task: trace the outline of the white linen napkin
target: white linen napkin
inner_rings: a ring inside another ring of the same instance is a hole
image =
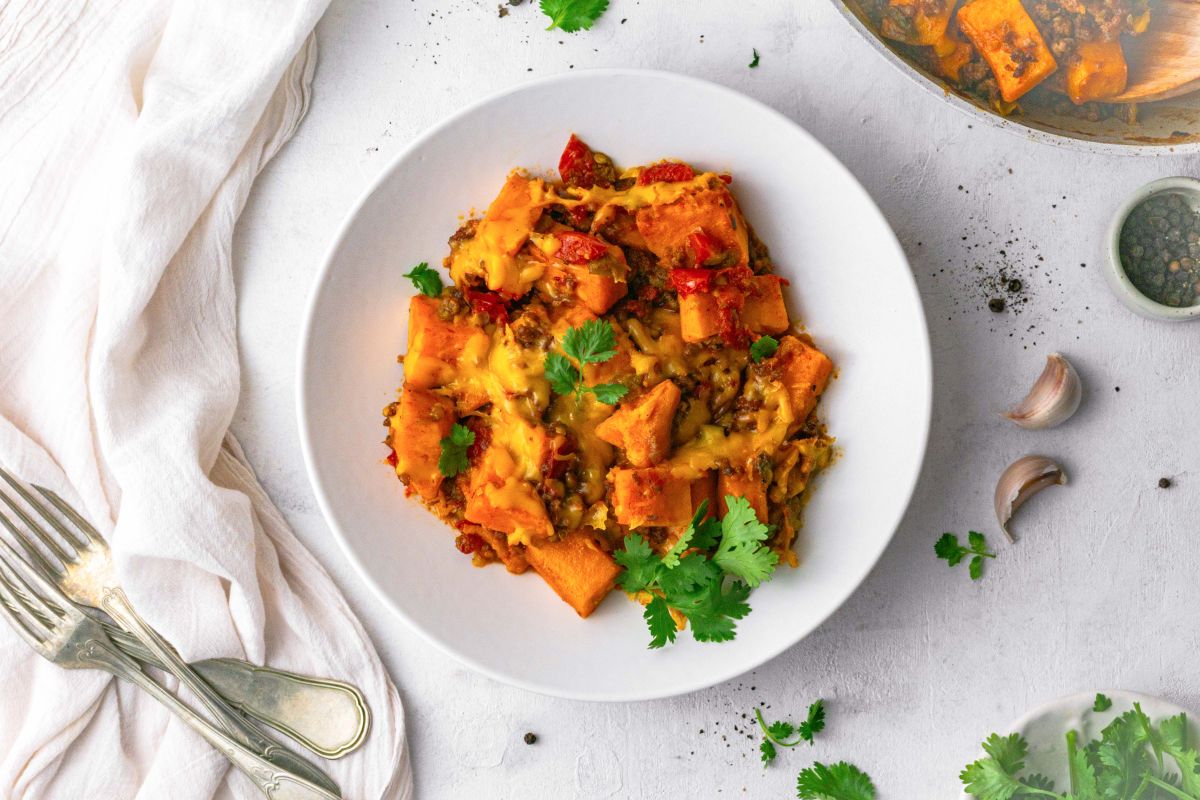
[[[24,479],[54,488],[94,522],[112,545],[121,581],[138,610],[190,659],[237,656],[302,673],[342,678],[362,688],[373,711],[373,728],[362,750],[326,766],[348,798],[409,798],[412,790],[400,700],[370,642],[329,577],[294,537],[253,476],[238,446],[227,433],[239,395],[234,285],[230,261],[232,231],[256,174],[295,130],[306,110],[316,54],[312,31],[329,0],[0,0],[0,463]],[[145,694],[95,671],[64,672],[43,660],[0,623],[0,797],[21,800],[254,797],[258,792],[214,750]]]

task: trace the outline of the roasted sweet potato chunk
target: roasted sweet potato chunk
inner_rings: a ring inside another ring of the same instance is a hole
[[[602,315],[626,294],[628,286],[626,282],[616,280],[610,276],[591,273],[587,266],[552,263],[547,265],[542,277],[535,285],[540,292],[552,300],[567,300],[574,298],[581,302],[588,310],[597,315]]]
[[[669,527],[687,524],[692,516],[690,482],[674,476],[666,468],[653,468],[639,469],[611,469],[612,492],[611,499],[617,521],[632,528],[647,526]]]
[[[992,71],[1004,100],[1013,103],[1056,70],[1057,63],[1033,21],[1019,0],[972,0],[958,11],[957,20],[960,29],[972,42]]]
[[[729,254],[727,266],[746,265],[748,260],[748,241],[746,224],[731,194],[724,188],[702,190],[687,194],[670,204],[649,206],[639,210],[636,215],[637,227],[648,247],[659,259],[663,267],[692,267],[694,256],[688,244],[688,236],[699,230],[715,241],[719,247]]]
[[[881,30],[886,37],[912,45],[933,45],[943,37],[952,16],[955,0],[888,0],[888,7],[883,16]]]
[[[469,483],[464,516],[468,521],[522,538],[547,538],[553,535],[553,529],[543,503],[532,484],[517,473],[517,464],[505,447],[493,445],[486,450],[478,466],[473,468]]]
[[[453,402],[446,397],[406,384],[403,389],[394,414],[390,421],[390,443],[396,454],[396,471],[401,480],[427,500],[435,499],[444,478],[438,468],[441,440],[448,436],[456,418]]]
[[[634,467],[647,467],[658,463],[666,457],[670,449],[670,434],[672,421],[679,405],[681,394],[677,386],[671,380],[665,380],[655,386],[631,404],[624,405],[596,427],[595,432],[598,437],[624,450],[627,459]]]
[[[733,285],[718,286],[707,292],[697,292],[679,297],[681,336],[685,342],[699,342],[721,333],[723,328],[723,319],[727,314],[737,317],[741,315],[745,301],[744,292]]]
[[[742,314],[742,322],[756,335],[780,333],[789,329],[790,325],[782,293],[782,280],[773,276],[753,276],[748,282]]]
[[[403,360],[406,383],[421,389],[429,389],[444,385],[454,379],[460,355],[474,339],[486,349],[487,334],[479,329],[443,321],[437,315],[438,300],[421,294],[413,297],[410,303],[408,335],[408,351]]]
[[[613,587],[620,569],[611,556],[601,549],[590,535],[580,529],[566,534],[560,541],[550,541],[530,546],[526,550],[527,560],[550,587],[582,617],[589,616]]]
[[[721,471],[718,480],[717,492],[720,499],[720,509],[722,518],[728,510],[726,500],[727,496],[743,497],[749,502],[760,522],[765,524],[768,519],[768,511],[766,487],[756,466],[752,462],[741,467]]]
[[[1080,105],[1087,102],[1112,98],[1124,91],[1128,78],[1128,69],[1120,40],[1107,42],[1080,42],[1066,72],[1066,91],[1073,103]]]
[[[780,371],[781,379],[788,391],[796,420],[801,422],[808,417],[825,389],[832,371],[832,362],[822,352],[794,336],[786,336],[781,339],[780,347],[773,358]]]

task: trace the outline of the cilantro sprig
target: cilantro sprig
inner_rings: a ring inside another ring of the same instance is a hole
[[[799,774],[797,782],[797,793],[799,800],[875,800],[876,790],[869,776],[854,765],[843,761],[829,765],[816,762]]]
[[[603,363],[616,355],[616,342],[615,331],[609,321],[587,320],[579,328],[569,327],[562,338],[562,348],[565,355],[553,352],[547,354],[544,361],[545,374],[554,392],[561,395],[592,393],[600,403],[615,405],[628,391],[628,387],[618,383],[610,383],[588,386],[583,383],[582,365],[592,363]]]
[[[760,745],[761,759],[765,765],[773,761],[777,754],[777,746],[792,748],[804,742],[813,744],[815,735],[825,728],[825,711],[823,701],[819,699],[809,706],[806,719],[797,725],[784,721],[778,721],[768,725],[763,717],[760,709],[756,708],[755,713],[759,725],[763,732],[764,737]]]
[[[468,450],[475,442],[475,433],[463,425],[457,423],[452,426],[449,436],[440,440],[440,453],[438,461],[438,469],[445,477],[453,477],[464,471],[469,467]]]
[[[1112,700],[1102,693],[1097,693],[1095,697],[1092,710],[1095,712],[1100,713],[1110,710],[1112,707]]]
[[[565,32],[572,33],[582,29],[589,30],[593,24],[608,8],[609,0],[540,0],[540,10],[552,20],[547,30],[560,29]]]
[[[770,578],[779,556],[764,544],[771,530],[759,521],[748,500],[730,494],[725,498],[728,511],[722,520],[707,519],[708,501],[702,501],[687,528],[673,547],[660,558],[641,535],[632,533],[625,537],[623,550],[614,551],[614,559],[625,569],[616,580],[623,590],[630,594],[645,592],[653,595],[643,614],[651,635],[650,648],[660,648],[676,640],[677,628],[672,611],[687,619],[694,639],[701,642],[731,641],[736,635],[736,621],[745,617],[751,610],[747,602],[751,589]]]
[[[439,297],[443,289],[443,283],[437,272],[429,266],[427,262],[421,262],[408,272],[403,274],[402,277],[409,278],[417,289],[424,295],[432,297]]]
[[[1156,726],[1136,702],[1131,710],[1119,716],[1103,729],[1098,739],[1081,744],[1077,732],[1071,729],[1066,736],[1066,759],[1069,786],[1058,792],[1053,781],[1040,774],[1026,774],[1025,765],[1029,745],[1022,735],[1015,733],[1005,737],[993,734],[981,745],[986,756],[966,766],[959,775],[966,793],[984,800],[1036,800],[1043,798],[1062,800],[1200,800],[1200,754],[1189,741],[1187,717],[1182,714],[1163,720]],[[1168,757],[1174,764],[1167,766]]]
[[[759,363],[765,358],[772,356],[777,350],[779,345],[779,341],[770,336],[763,335],[750,345],[749,352],[750,356],[754,363]]]
[[[956,535],[952,533],[945,533],[935,542],[934,549],[938,558],[947,561],[948,567],[953,567],[962,562],[965,558],[970,557],[968,570],[971,580],[979,580],[983,572],[984,558],[990,558],[995,559],[996,555],[987,549],[986,539],[984,535],[975,531],[970,531],[968,535],[968,546],[961,545]]]

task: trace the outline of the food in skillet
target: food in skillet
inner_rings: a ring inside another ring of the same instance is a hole
[[[790,320],[768,251],[748,226],[730,190],[731,177],[670,160],[620,171],[609,158],[572,136],[560,160],[558,182],[514,170],[483,216],[466,222],[449,240],[449,286],[425,263],[407,274],[421,292],[410,300],[403,389],[385,413],[391,462],[409,494],[458,531],[456,546],[479,566],[499,561],[516,574],[532,568],[581,616],[587,617],[617,584],[644,604],[656,646],[671,640],[687,620],[697,639],[733,639],[733,621],[749,611],[745,596],[782,561],[796,566],[793,544],[806,487],[815,473],[830,461],[831,441],[812,415],[833,365]]]
[[[882,35],[909,46],[919,61],[936,74],[1007,115],[1018,109],[1021,100],[1052,106],[1061,113],[1074,104],[1082,115],[1097,119],[1112,113],[1131,115],[1136,111],[1102,103],[1122,94],[1129,76],[1122,39],[1143,33],[1151,21],[1150,0],[916,0],[867,0],[864,5],[877,21]]]

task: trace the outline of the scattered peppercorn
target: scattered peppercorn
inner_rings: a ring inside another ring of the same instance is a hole
[[[1022,287],[1022,282],[1017,279],[1010,279],[1007,284],[1007,288],[1010,293],[1016,293],[1021,291]]]
[[[524,743],[528,745],[532,745],[536,743],[538,738],[534,733],[530,732],[525,732],[523,739]]]
[[[1004,299],[999,297],[988,300],[988,308],[993,312],[998,313],[1004,311],[1006,305]]]
[[[1119,253],[1123,270],[1138,291],[1153,301],[1172,307],[1194,306],[1200,299],[1200,215],[1179,192],[1166,192],[1151,196],[1134,208],[1122,227],[1119,243]]]
[[[1158,484],[1159,488],[1166,489],[1172,487],[1172,482],[1168,477],[1163,477],[1159,479]]]

